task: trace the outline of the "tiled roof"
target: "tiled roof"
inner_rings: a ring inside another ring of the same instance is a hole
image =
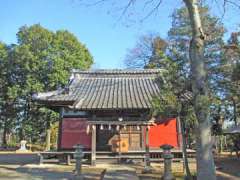
[[[73,70],[73,78],[69,86],[67,91],[59,90],[61,91],[54,91],[55,93],[40,93],[35,96],[35,99],[46,103],[57,102],[72,102],[72,107],[76,109],[87,110],[100,109],[104,110],[111,109],[150,109],[151,107],[153,97],[158,95],[159,91],[159,88],[156,82],[156,77],[160,71],[159,69],[151,69],[147,70],[101,70],[85,71],[81,71]]]

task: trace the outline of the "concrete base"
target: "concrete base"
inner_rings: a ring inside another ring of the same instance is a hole
[[[39,162],[39,157],[37,153],[20,153],[10,152],[8,153],[0,153],[0,164],[14,164],[18,165],[31,164],[38,164]]]
[[[16,153],[31,153],[33,151],[27,150],[22,150],[18,149],[20,150],[16,150]]]

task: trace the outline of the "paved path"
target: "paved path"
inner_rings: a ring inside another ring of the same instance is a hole
[[[124,170],[107,170],[107,172],[106,172],[104,177],[103,180],[139,180],[139,179],[134,171]]]
[[[122,165],[103,165],[103,166],[106,170],[106,172],[104,176],[103,180],[139,180],[139,179],[136,174],[136,170],[135,169],[125,165],[126,166]]]

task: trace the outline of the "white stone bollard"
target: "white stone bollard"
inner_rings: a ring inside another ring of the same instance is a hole
[[[25,140],[21,140],[20,143],[20,147],[17,151],[16,149],[16,153],[25,153],[32,152],[26,148],[27,141]]]

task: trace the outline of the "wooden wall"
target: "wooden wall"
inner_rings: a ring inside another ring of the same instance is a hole
[[[151,126],[149,132],[149,144],[150,148],[155,148],[159,149],[160,146],[164,144],[169,144],[175,147],[179,147],[178,137],[177,122],[176,118],[173,118],[165,120],[161,124],[160,122],[155,126]]]
[[[62,131],[60,128],[60,144],[59,149],[72,149],[74,145],[79,144],[83,144],[86,149],[91,149],[91,132],[87,133],[87,118],[63,118],[62,123]],[[175,118],[171,118],[161,123],[159,123],[155,126],[151,126],[149,132],[149,147],[153,149],[159,149],[160,146],[164,144],[169,144],[175,147],[179,147],[177,126],[177,122]],[[128,144],[128,150],[137,150],[144,149],[145,136],[145,132],[135,126],[128,126],[125,128],[122,127],[120,134],[121,138],[125,140]],[[110,131],[106,125],[102,131],[97,127],[96,141],[97,145],[97,150],[108,151],[106,150],[111,150],[111,146],[109,142],[110,139],[115,136],[118,140],[119,134],[113,127]]]
[[[63,118],[62,123],[62,129],[60,134],[61,138],[60,137],[61,142],[60,145],[61,143],[60,149],[72,149],[74,145],[79,144],[83,144],[87,150],[91,148],[91,133],[87,134],[86,129],[87,131],[87,119],[85,118]]]

